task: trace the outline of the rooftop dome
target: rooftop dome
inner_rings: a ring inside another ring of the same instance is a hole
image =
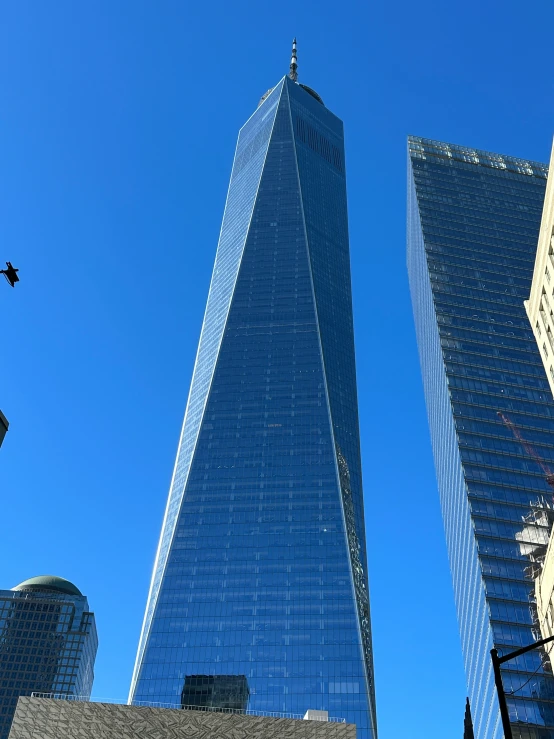
[[[301,88],[302,88],[318,101],[320,104],[324,105],[322,98],[318,95],[318,93],[308,86],[301,83],[298,83]]]
[[[81,591],[73,584],[67,580],[56,576],[48,575],[43,576],[39,576],[26,580],[13,588],[12,591],[27,591],[56,592],[69,595],[82,596]]]
[[[321,104],[324,105],[322,98],[311,88],[301,83],[295,82],[316,100]],[[268,98],[274,88],[270,88],[261,98],[258,104],[258,107]]]

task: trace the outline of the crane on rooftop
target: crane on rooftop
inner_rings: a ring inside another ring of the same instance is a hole
[[[547,484],[554,490],[554,474],[548,465],[537,452],[532,444],[525,440],[519,429],[510,418],[499,410],[497,414],[504,424],[509,428],[525,450],[528,455],[532,457],[542,470],[544,473]]]

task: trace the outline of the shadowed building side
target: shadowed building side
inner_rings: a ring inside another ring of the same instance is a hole
[[[215,708],[220,708],[242,712],[246,711],[248,707],[249,694],[248,681],[244,675],[186,675],[181,697],[181,704],[184,709],[196,707]]]

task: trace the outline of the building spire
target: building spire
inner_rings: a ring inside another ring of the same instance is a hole
[[[292,54],[291,59],[289,76],[295,83],[298,79],[298,75],[297,70],[298,67],[297,62],[297,56],[296,39],[294,37],[292,47]]]

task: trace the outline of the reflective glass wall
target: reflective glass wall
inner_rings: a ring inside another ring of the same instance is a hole
[[[537,640],[533,579],[546,548],[552,517],[552,494],[543,471],[518,438],[529,441],[543,460],[554,461],[554,404],[522,302],[529,295],[547,174],[545,165],[413,137],[409,139],[408,176],[408,268],[425,394],[475,732],[479,739],[502,737],[489,653],[493,645],[506,653]],[[549,660],[537,650],[503,666],[503,675],[515,736],[536,739],[554,736],[554,683]]]
[[[286,77],[264,100],[240,133],[214,273],[166,518],[131,693],[131,700],[179,704],[185,682],[195,675],[245,676],[251,709],[304,715],[306,709],[321,709],[357,724],[360,739],[375,736],[374,695],[354,357],[342,123],[319,100]],[[203,350],[208,337],[213,349]]]

